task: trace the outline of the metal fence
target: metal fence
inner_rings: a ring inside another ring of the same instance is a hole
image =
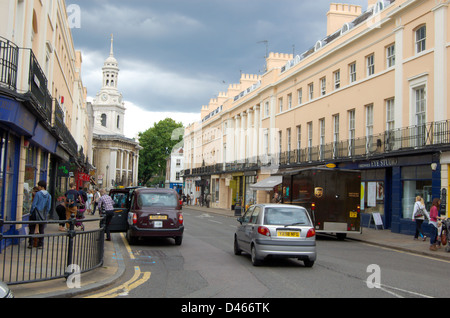
[[[69,230],[60,233],[44,234],[14,235],[0,235],[0,243],[3,247],[0,251],[0,280],[11,285],[43,281],[61,278],[67,278],[74,273],[83,273],[99,267],[103,264],[104,248],[104,227],[99,227],[93,230],[79,231],[75,231],[75,224],[81,222],[99,222],[103,218],[97,218],[78,220],[73,218],[64,222],[71,224]],[[14,221],[3,222],[3,225],[40,224],[50,225],[51,224],[59,224],[65,221]],[[32,243],[41,238],[43,239],[43,244],[42,248],[29,248],[30,238]]]

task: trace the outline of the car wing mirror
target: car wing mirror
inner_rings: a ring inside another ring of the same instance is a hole
[[[241,225],[243,221],[242,218],[242,217],[238,217],[237,220]]]

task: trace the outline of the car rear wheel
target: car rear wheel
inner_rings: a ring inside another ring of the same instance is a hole
[[[309,260],[305,260],[303,261],[305,266],[306,267],[310,268],[314,265],[314,261],[312,261],[308,259]]]
[[[182,244],[183,236],[179,236],[175,237],[175,245],[180,245]]]
[[[131,230],[128,228],[126,233],[126,237],[129,244],[133,245],[137,243],[138,238],[136,236],[132,236],[131,234]]]
[[[235,235],[234,242],[234,254],[237,255],[241,255],[242,250],[240,249],[238,243],[237,238]]]
[[[253,245],[252,244],[251,251],[251,259],[252,263],[254,266],[258,266],[261,265],[262,261],[258,256],[257,253],[256,247]]]

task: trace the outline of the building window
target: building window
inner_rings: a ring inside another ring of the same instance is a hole
[[[371,150],[373,144],[372,140],[373,132],[373,104],[366,106],[366,154],[368,154]]]
[[[333,116],[333,158],[335,158],[338,156],[339,136],[339,114]]]
[[[414,89],[415,99],[415,107],[416,105],[415,114],[416,118],[417,136],[417,144],[414,146],[421,146],[425,145],[426,139],[426,100],[425,87],[422,87]]]
[[[425,50],[426,48],[426,26],[423,26],[421,27],[415,31],[415,37],[416,49],[416,53],[419,53]]]
[[[101,117],[101,125],[105,127],[107,126],[107,116],[106,114],[102,114]]]
[[[356,62],[349,65],[349,76],[350,74],[349,79],[350,83],[356,82]]]
[[[339,70],[335,72],[334,73],[334,87],[335,89],[339,89],[340,87],[340,70]]]
[[[291,109],[292,107],[292,94],[288,94],[288,109]]]
[[[181,159],[176,159],[176,167],[181,167]]]
[[[314,83],[310,83],[308,86],[309,90],[309,100],[313,100],[314,94]]]
[[[265,117],[268,117],[270,114],[269,106],[269,102],[267,102],[269,101],[265,102]]]
[[[348,156],[352,156],[354,153],[355,132],[355,110],[351,110],[348,112],[349,118],[348,127],[349,131],[348,134],[349,138],[348,147]]]
[[[281,113],[283,110],[283,98],[279,98],[279,112]]]
[[[118,114],[117,119],[117,129],[120,129],[120,117]]]
[[[322,96],[326,95],[326,78],[324,77],[320,80],[321,84],[321,94]]]
[[[395,44],[391,45],[392,46],[387,47],[386,52],[386,63],[388,68],[391,67],[393,67],[395,64]]]
[[[395,100],[393,97],[392,99],[390,99],[386,100],[386,130],[389,131],[394,130],[395,126],[394,110]]]
[[[180,179],[180,172],[176,172],[176,181],[179,181]]]
[[[291,130],[289,127],[287,130],[287,151],[290,152],[291,150]]]
[[[432,195],[432,171],[429,167],[429,165],[425,166],[419,166],[401,167],[401,174],[403,193],[402,201],[403,213],[403,218],[411,218],[412,216],[413,209],[416,196],[420,195],[424,199],[427,211],[430,211],[433,196]]]
[[[282,132],[281,129],[278,133],[279,137],[278,139],[279,147],[279,152],[281,155],[282,149]]]
[[[302,88],[301,88],[297,90],[298,98],[298,105],[301,105],[302,103]]]
[[[313,131],[312,122],[310,122],[307,124],[308,134],[308,152],[307,156],[309,162],[310,161],[312,160],[312,149],[313,135]]]
[[[374,74],[374,55],[372,54],[366,58],[367,64],[367,76],[370,76]]]
[[[320,143],[319,152],[320,150],[319,156],[319,160],[321,160],[324,158],[325,146],[325,119],[320,119],[319,122],[319,130],[320,136],[319,145]]]

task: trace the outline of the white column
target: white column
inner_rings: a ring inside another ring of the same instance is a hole
[[[256,105],[258,106],[254,106],[254,118],[253,120],[254,124],[253,131],[253,135],[252,148],[253,146],[252,152],[253,156],[257,157],[259,154],[258,148],[260,140],[262,137],[259,131],[260,127],[260,106]]]
[[[246,158],[250,160],[253,160],[253,127],[254,129],[253,121],[254,115],[253,108],[251,108],[247,110],[247,126],[246,133],[247,139],[246,152]]]
[[[435,36],[434,43],[434,121],[441,121],[447,118],[447,90],[448,86],[447,77],[447,52],[446,43],[447,45],[448,19],[447,15],[448,7],[448,3],[442,3],[432,9],[435,18],[434,35]]]
[[[408,111],[408,109],[403,110],[403,44],[403,40],[404,26],[398,24],[395,33],[395,94],[394,115],[395,125],[395,129],[403,127],[402,118],[403,111]]]
[[[236,161],[239,159],[240,148],[240,128],[241,116],[239,115],[238,114],[235,118],[234,137],[234,144],[233,149],[234,147],[234,153],[233,160]]]

